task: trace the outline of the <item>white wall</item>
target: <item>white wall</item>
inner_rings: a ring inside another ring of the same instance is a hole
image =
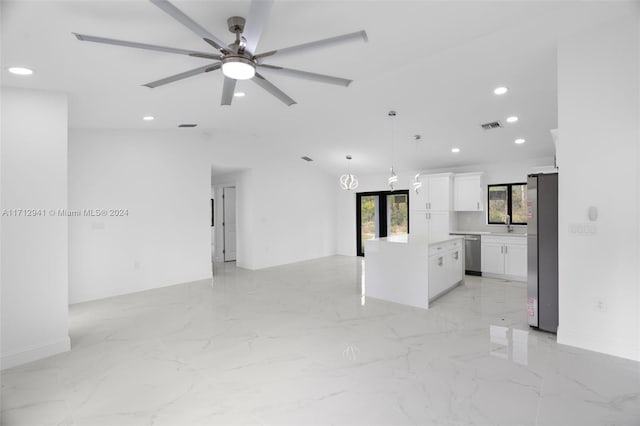
[[[298,158],[281,164],[272,163],[235,174],[215,177],[215,184],[221,187],[228,185],[236,186],[237,240],[237,266],[249,269],[258,269],[333,255],[335,251],[335,233],[334,222],[336,181],[330,176],[316,169],[312,162],[308,164]]]
[[[210,215],[210,167],[206,145],[197,134],[182,129],[157,131],[113,130],[75,130],[69,132],[69,205],[71,209],[126,209],[129,215],[122,217],[70,217],[69,242],[70,280],[69,299],[73,303],[204,279],[211,278]]]
[[[640,286],[638,256],[640,210],[639,205],[640,188],[638,162],[640,98],[639,68],[638,5],[627,18],[605,26],[566,36],[559,42],[558,53],[559,144],[559,174],[560,314],[558,342],[640,361]],[[587,213],[589,206],[597,206],[599,213],[595,235],[583,236],[569,233],[570,225],[578,223],[589,223]]]
[[[67,207],[67,96],[58,93],[7,88],[3,88],[1,94],[1,138],[2,142],[1,175],[2,186],[1,197],[2,209],[43,209],[42,216],[28,217],[2,216],[1,253],[1,319],[2,369],[10,367],[68,350],[70,346],[68,331],[68,221],[65,216],[57,217],[56,211]]]

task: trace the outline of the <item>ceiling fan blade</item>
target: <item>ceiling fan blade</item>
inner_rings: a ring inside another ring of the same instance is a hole
[[[75,35],[78,40],[94,42],[136,48],[172,53],[194,56],[208,55],[206,57],[210,59],[214,59],[223,58],[220,56],[215,58],[211,55],[204,52],[195,51],[175,48],[128,41],[107,38],[75,33],[71,33]]]
[[[277,55],[281,57],[285,55],[321,48],[328,47],[352,41],[362,40],[366,42],[368,39],[365,31],[364,30],[356,32],[315,41],[289,47],[261,53],[255,56],[256,59]]]
[[[280,74],[298,78],[330,84],[338,85],[347,87],[353,81],[351,80],[332,76],[314,73],[272,65],[264,64],[258,64],[258,66],[264,68],[275,71]]]
[[[167,0],[149,0],[155,5],[203,39],[212,41],[219,47],[213,46],[221,50],[226,50],[226,43],[212,34],[180,10]]]
[[[223,56],[219,55],[215,55],[197,52],[193,52],[195,53],[192,53],[188,56],[198,57],[207,59],[218,60],[222,60],[223,58]]]
[[[249,12],[243,33],[246,40],[246,45],[245,50],[252,54],[254,53],[256,49],[273,5],[273,0],[252,0]]]
[[[221,101],[221,105],[231,105],[234,93],[237,80],[225,77],[224,82]]]
[[[221,66],[220,62],[216,64],[211,64],[194,69],[171,76],[149,83],[143,85],[148,87],[153,88],[177,81],[183,79],[203,73],[213,71],[219,69]]]
[[[276,97],[288,106],[298,103],[292,99],[274,85],[264,78],[263,76],[256,72],[255,76],[250,80],[257,84],[271,94]]]

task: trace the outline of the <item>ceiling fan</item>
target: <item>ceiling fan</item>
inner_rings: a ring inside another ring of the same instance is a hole
[[[218,61],[213,63],[148,83],[143,86],[153,88],[184,79],[196,75],[221,69],[224,75],[224,82],[221,100],[221,105],[231,105],[237,80],[251,80],[284,103],[289,106],[297,103],[257,71],[260,67],[282,75],[336,85],[348,86],[352,80],[304,71],[263,63],[266,58],[281,57],[299,52],[338,45],[345,42],[361,40],[367,42],[367,36],[364,30],[275,50],[255,54],[265,24],[273,4],[273,0],[252,0],[247,20],[236,15],[227,19],[229,31],[235,34],[235,41],[229,45],[209,32],[167,0],[149,0],[156,6],[193,32],[218,51],[211,53],[147,44],[73,33],[79,40],[179,54]]]

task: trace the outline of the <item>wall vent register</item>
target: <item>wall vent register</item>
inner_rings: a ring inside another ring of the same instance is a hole
[[[481,127],[485,130],[489,130],[503,127],[500,121],[493,121],[495,122],[484,123],[486,124],[481,124]]]

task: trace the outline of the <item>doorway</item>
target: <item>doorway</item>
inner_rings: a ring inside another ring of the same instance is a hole
[[[236,187],[223,187],[223,216],[222,220],[223,234],[223,261],[236,261]]]
[[[364,256],[364,244],[369,239],[408,234],[409,226],[409,190],[399,190],[397,191],[388,191],[366,192],[356,194],[357,248],[357,256]]]

